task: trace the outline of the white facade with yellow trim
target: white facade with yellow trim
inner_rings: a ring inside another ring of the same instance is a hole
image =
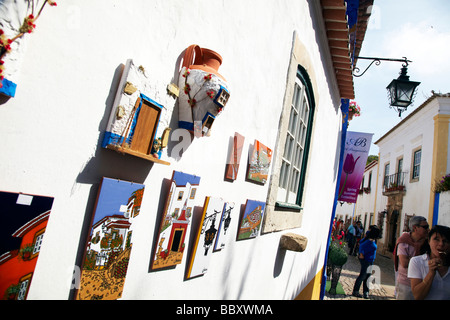
[[[379,247],[382,251],[391,251],[396,240],[403,231],[407,230],[407,223],[410,216],[417,215],[426,217],[431,226],[433,219],[435,194],[434,189],[435,183],[450,172],[449,141],[450,101],[450,94],[438,94],[433,92],[430,97],[375,143],[379,148],[379,168],[378,173],[377,196],[375,207],[377,217],[375,221],[381,221],[384,232]]]

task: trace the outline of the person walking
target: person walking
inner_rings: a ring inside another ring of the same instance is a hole
[[[426,239],[427,239],[429,228],[426,218],[419,216],[413,216],[409,222],[409,226],[410,232],[404,232],[397,241],[394,249],[393,256],[395,272],[395,294],[397,300],[415,300],[411,290],[411,283],[407,275],[409,263],[411,258],[422,253],[420,250]]]
[[[437,225],[430,230],[428,237],[428,245],[425,254],[414,257],[410,260],[408,271],[408,276],[411,281],[411,287],[415,300],[450,300],[450,274],[449,270],[450,260],[450,228],[445,226]]]
[[[358,257],[361,265],[360,273],[355,282],[353,289],[352,295],[356,297],[361,297],[369,300],[369,288],[367,282],[371,274],[368,271],[370,266],[372,266],[376,256],[377,245],[375,240],[379,238],[381,231],[376,225],[370,226],[366,237],[360,242],[359,249],[359,253]],[[363,296],[359,292],[362,283],[363,285]]]
[[[353,249],[353,255],[356,256],[358,252],[358,250],[360,243],[361,239],[365,238],[364,237],[364,228],[363,230],[361,221],[357,221],[355,229],[355,245]]]

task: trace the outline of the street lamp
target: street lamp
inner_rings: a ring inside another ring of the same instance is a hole
[[[395,79],[387,86],[388,96],[390,100],[390,106],[399,113],[399,117],[401,117],[401,113],[406,110],[411,103],[415,95],[415,91],[420,82],[410,81],[407,72],[407,65],[404,64],[401,69],[399,77]]]
[[[361,70],[357,67],[354,68],[353,76],[360,77],[375,63],[377,66],[381,64],[381,61],[388,61],[403,62],[399,77],[391,81],[391,82],[387,87],[388,95],[390,102],[390,107],[394,108],[398,112],[400,117],[402,113],[406,110],[408,106],[412,104],[416,89],[420,82],[410,81],[407,72],[407,67],[410,61],[405,57],[402,59],[378,58],[370,57],[355,57],[355,59],[361,59],[372,60],[368,67],[360,74],[358,74]]]

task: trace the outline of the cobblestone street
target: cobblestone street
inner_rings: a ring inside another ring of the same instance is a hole
[[[394,292],[395,288],[395,278],[393,266],[393,258],[378,254],[373,266],[378,266],[380,271],[380,286],[377,286],[369,291],[370,300],[395,300],[395,296]],[[352,296],[353,286],[357,277],[358,277],[360,270],[360,264],[357,257],[353,256],[349,256],[345,265],[343,266],[339,282],[343,287],[345,294],[330,295],[327,291],[325,294],[324,300],[367,300],[365,299]],[[360,293],[362,294],[362,287],[361,285]]]

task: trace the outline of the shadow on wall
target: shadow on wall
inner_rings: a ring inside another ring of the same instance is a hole
[[[135,157],[127,155],[123,155],[117,152],[110,150],[101,147],[102,142],[109,118],[124,66],[122,63],[115,71],[108,96],[105,102],[105,111],[99,126],[99,136],[95,153],[83,166],[76,180],[76,183],[89,184],[95,184],[99,182],[102,177],[108,177],[140,183],[144,182],[154,163]]]

